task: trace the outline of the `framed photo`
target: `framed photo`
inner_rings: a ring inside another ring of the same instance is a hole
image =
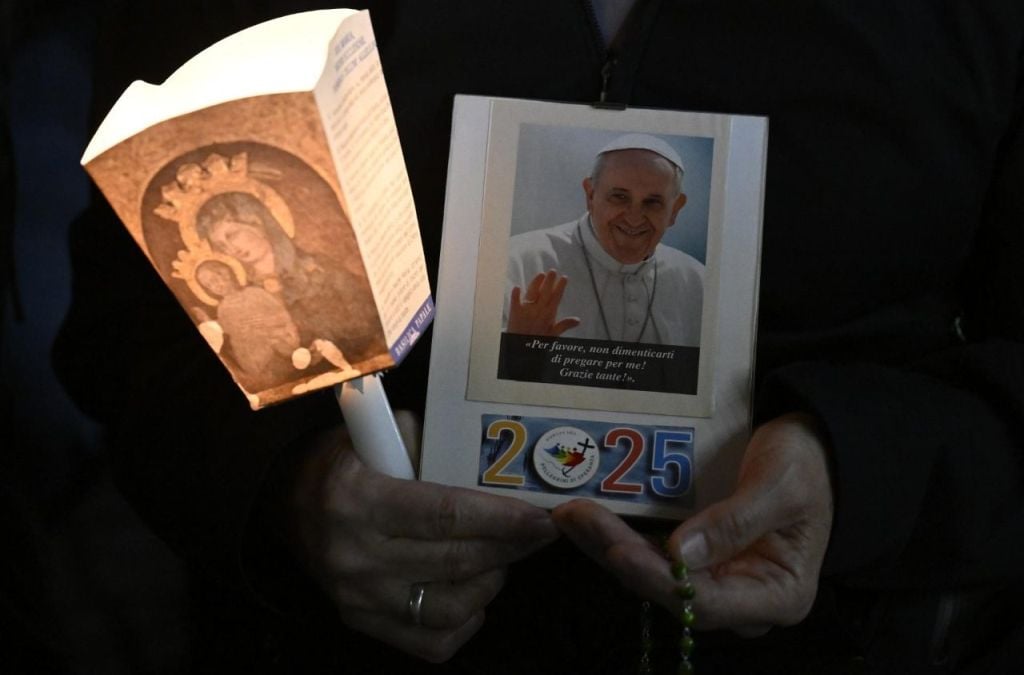
[[[580,495],[599,500],[619,513],[676,517],[727,493],[749,426],[767,120],[762,118],[642,109],[612,111],[580,105],[459,96],[455,107],[442,254],[421,475],[425,479],[519,495],[547,507]]]

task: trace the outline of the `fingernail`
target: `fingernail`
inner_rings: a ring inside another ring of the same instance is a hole
[[[679,547],[680,559],[691,569],[699,569],[705,567],[709,561],[709,551],[706,538],[703,533],[697,532],[685,536]]]
[[[546,511],[541,514],[525,522],[525,531],[528,537],[539,540],[551,540],[556,539],[559,535],[559,531],[554,521]]]

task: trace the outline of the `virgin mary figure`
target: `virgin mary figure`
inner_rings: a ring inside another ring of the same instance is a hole
[[[280,298],[298,328],[302,344],[309,344],[318,339],[327,340],[337,345],[351,362],[355,363],[387,352],[381,326],[367,280],[339,265],[297,247],[269,210],[257,197],[245,192],[225,192],[210,198],[199,210],[196,217],[196,233],[208,241],[213,249],[238,260],[245,269],[248,283],[258,285]]]

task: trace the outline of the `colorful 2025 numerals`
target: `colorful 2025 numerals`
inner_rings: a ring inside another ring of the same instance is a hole
[[[692,475],[691,456],[678,446],[692,444],[693,431],[680,429],[655,429],[651,443],[650,474],[648,484],[626,481],[625,477],[647,451],[647,439],[638,429],[626,426],[616,426],[605,432],[602,443],[604,451],[614,451],[624,446],[626,453],[617,466],[602,479],[600,485],[601,492],[611,495],[631,495],[644,494],[647,487],[657,497],[674,498],[684,495],[691,489]],[[482,474],[480,484],[509,487],[522,487],[525,483],[525,477],[510,468],[526,446],[528,438],[526,426],[520,421],[509,419],[491,421],[485,432],[486,439],[497,441],[504,432],[510,435],[511,443]]]

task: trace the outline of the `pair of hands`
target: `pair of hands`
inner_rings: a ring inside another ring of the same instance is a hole
[[[339,610],[346,625],[434,663],[447,660],[482,626],[485,608],[503,586],[506,567],[564,534],[629,588],[679,614],[682,601],[672,592],[676,584],[662,551],[612,513],[591,501],[579,500],[558,506],[551,514],[518,500],[435,484],[394,479],[365,468],[351,450],[343,433],[326,439],[300,470],[292,502],[300,554]],[[698,595],[693,602],[700,629],[730,628],[744,635],[756,635],[775,625],[791,625],[805,618],[812,605],[831,526],[832,494],[825,450],[808,417],[790,414],[760,426],[747,446],[735,495],[693,516],[674,531],[669,540],[671,558],[685,560]],[[426,584],[419,627],[409,615],[410,588],[417,583]]]
[[[685,521],[669,536],[668,551],[673,560],[686,562],[697,595],[692,602],[700,630],[728,628],[749,638],[767,632],[771,627],[797,624],[807,616],[815,599],[821,567],[831,531],[833,509],[832,492],[826,451],[809,416],[796,414],[779,417],[759,427],[748,444],[741,465],[736,491],[727,499],[710,506]],[[673,592],[678,583],[672,576],[663,551],[611,513],[590,501],[578,500],[557,507],[553,514],[561,530],[581,549],[639,595],[654,600],[678,616],[684,602]]]

